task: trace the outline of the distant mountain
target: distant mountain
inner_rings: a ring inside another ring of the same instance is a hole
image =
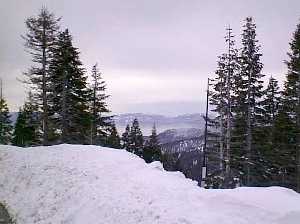
[[[153,124],[156,124],[157,132],[159,133],[163,132],[169,129],[179,129],[184,130],[191,129],[203,129],[204,125],[204,121],[201,114],[187,114],[176,116],[171,117],[171,116],[158,115],[154,114],[132,113],[123,114],[117,115],[113,118],[120,134],[123,133],[127,124],[131,124],[134,118],[138,119],[142,130],[144,135],[150,135]]]
[[[154,123],[156,125],[157,133],[159,133],[159,139],[164,143],[172,141],[177,141],[183,139],[199,136],[204,127],[204,121],[201,114],[187,114],[176,116],[167,116],[154,114],[132,113],[128,113],[124,114],[120,114],[113,117],[120,135],[123,133],[127,124],[131,124],[135,117],[137,118],[140,124],[140,126],[145,136],[150,135]],[[11,119],[14,125],[15,123],[19,112],[11,112]]]
[[[163,144],[180,141],[186,139],[197,138],[195,137],[201,138],[199,137],[203,135],[203,130],[198,128],[182,128],[178,129],[169,129],[162,132],[158,134],[158,139],[161,144]]]

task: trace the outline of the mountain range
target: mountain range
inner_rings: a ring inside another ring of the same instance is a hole
[[[144,135],[150,135],[153,125],[155,125],[158,133],[164,132],[164,131],[172,129],[180,129],[182,134],[189,133],[188,129],[194,129],[189,132],[193,132],[197,129],[203,129],[204,125],[204,120],[201,114],[186,114],[175,116],[169,116],[153,114],[135,113],[128,113],[124,114],[115,115],[114,120],[118,130],[120,134],[124,132],[127,124],[131,125],[132,122],[136,117],[138,120],[141,128]]]

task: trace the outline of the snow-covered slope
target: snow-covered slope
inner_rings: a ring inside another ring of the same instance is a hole
[[[0,201],[6,205],[9,211],[15,218],[18,224],[49,223],[95,224],[99,223],[108,224],[114,223],[129,224],[143,223],[152,224],[158,223],[165,224],[220,224],[266,224],[277,223],[299,224],[300,216],[300,195],[291,190],[277,187],[265,188],[240,188],[233,190],[207,190],[199,188],[196,183],[184,177],[181,173],[164,171],[159,163],[146,164],[136,156],[125,151],[91,146],[60,145],[60,146],[30,148],[24,149],[6,146],[0,146]]]

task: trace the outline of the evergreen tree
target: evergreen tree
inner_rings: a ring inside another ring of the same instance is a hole
[[[232,107],[234,115],[234,127],[232,139],[234,145],[233,152],[234,165],[237,170],[239,170],[243,183],[248,186],[252,185],[258,179],[254,178],[262,175],[257,173],[260,168],[259,151],[259,146],[257,143],[260,137],[259,128],[262,125],[263,113],[261,106],[261,99],[263,95],[263,83],[262,79],[264,76],[261,72],[263,66],[260,61],[261,53],[259,53],[261,47],[257,45],[256,32],[256,26],[251,17],[247,17],[242,36],[242,47],[239,59],[239,67],[240,71],[234,77],[234,102]]]
[[[92,84],[91,111],[92,115],[91,140],[91,144],[98,144],[103,145],[106,138],[111,135],[116,133],[108,133],[109,130],[115,132],[115,128],[111,121],[112,116],[104,115],[110,112],[105,101],[109,96],[105,94],[106,86],[105,82],[102,78],[102,74],[99,72],[97,64],[94,64],[92,71]]]
[[[155,161],[161,161],[161,156],[162,158],[161,151],[159,143],[157,136],[155,124],[152,129],[152,132],[150,136],[149,141],[146,142],[143,152],[143,156],[144,160],[148,163]]]
[[[122,143],[122,148],[127,149],[125,150],[129,151],[130,139],[130,127],[128,123],[125,129],[125,131],[122,135],[122,139],[121,137]]]
[[[237,70],[238,66],[237,55],[238,53],[234,46],[234,42],[231,28],[227,28],[228,33],[225,38],[225,40],[228,44],[228,52],[221,55],[219,58],[217,71],[215,72],[216,76],[212,81],[212,91],[210,91],[210,103],[213,109],[212,110],[216,116],[214,119],[210,119],[210,126],[214,126],[216,131],[214,133],[210,127],[210,139],[209,154],[208,152],[210,164],[213,160],[215,164],[213,167],[217,166],[219,168],[211,174],[209,178],[213,178],[209,182],[218,182],[218,184],[214,183],[213,186],[220,185],[229,187],[232,178],[230,166],[231,154],[231,142],[232,120],[232,102],[233,98],[232,95],[233,77]]]
[[[32,57],[32,61],[34,64],[29,71],[25,74],[28,78],[27,82],[31,85],[31,89],[38,104],[40,108],[42,114],[41,119],[41,125],[43,133],[43,145],[48,145],[49,125],[49,114],[48,107],[50,103],[48,95],[49,95],[50,78],[49,69],[49,64],[52,59],[52,48],[54,47],[57,34],[59,28],[58,23],[59,19],[58,19],[51,13],[45,8],[42,8],[38,16],[36,17],[31,17],[26,20],[27,33],[23,37],[25,41],[25,46],[31,55]]]
[[[109,147],[119,149],[121,148],[120,137],[117,131],[117,129],[114,123],[112,123],[112,125],[110,127],[110,133],[107,138],[107,143],[105,144]]]
[[[274,122],[274,129],[272,142],[273,146],[272,153],[269,157],[271,161],[270,172],[272,176],[271,180],[271,184],[285,187],[290,188],[296,189],[296,153],[296,146],[297,130],[295,124],[294,119],[290,117],[289,112],[281,108],[280,108]]]
[[[25,146],[25,142],[27,139],[27,133],[25,132],[24,131],[26,124],[25,114],[22,109],[23,108],[20,108],[18,114],[18,115],[15,126],[13,134],[12,143],[13,145],[23,147]]]
[[[59,143],[67,143],[86,144],[90,143],[90,136],[91,118],[89,108],[90,91],[87,87],[87,78],[84,73],[84,69],[82,67],[82,62],[80,61],[78,49],[73,46],[72,37],[67,29],[65,31],[60,33],[57,40],[56,47],[53,51],[53,59],[50,66],[52,87],[51,98],[53,102],[53,106],[51,108],[52,114],[53,112],[52,120],[55,125]]]
[[[275,119],[278,113],[278,108],[280,104],[280,98],[281,98],[279,89],[278,82],[275,78],[271,77],[270,77],[268,85],[265,91],[264,98],[264,99],[262,102],[262,106],[264,110],[264,122],[266,126],[271,127],[273,126]]]
[[[139,123],[136,117],[133,122],[130,130],[129,139],[129,151],[134,153],[135,154],[141,157],[142,157],[143,151],[144,141],[142,132],[139,126]]]
[[[26,147],[40,144],[39,125],[37,109],[37,108],[33,103],[31,97],[32,97],[30,92],[29,95],[29,101],[25,103],[23,108],[20,108],[18,115],[18,116],[13,134],[12,144],[17,146]]]
[[[286,112],[291,120],[293,127],[291,127],[290,131],[287,130],[285,131],[291,134],[296,132],[296,143],[292,138],[287,141],[291,143],[284,150],[285,154],[289,155],[290,159],[289,163],[292,164],[293,168],[289,170],[288,175],[294,177],[295,181],[294,185],[298,192],[300,192],[300,137],[300,24],[298,24],[296,30],[293,35],[293,38],[290,44],[290,52],[288,53],[289,59],[286,63],[288,68],[288,72],[284,86],[283,97],[283,108]]]
[[[0,92],[1,92],[0,95],[0,144],[9,144],[11,140],[12,129],[13,129],[10,118],[9,110],[6,102],[2,94],[2,81],[1,79]]]
[[[280,101],[280,93],[278,83],[278,81],[272,77],[270,77],[268,85],[264,93],[264,98],[261,103],[263,111],[263,126],[259,127],[260,131],[260,136],[257,143],[260,147],[260,152],[261,168],[263,172],[263,176],[265,176],[266,182],[260,183],[264,186],[270,184],[274,176],[278,172],[274,164],[276,161],[279,154],[276,150],[276,146],[274,144],[275,120],[278,116]]]

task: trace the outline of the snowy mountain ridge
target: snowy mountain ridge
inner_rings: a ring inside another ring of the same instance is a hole
[[[193,128],[202,129],[204,126],[204,121],[201,114],[186,114],[175,116],[167,116],[154,114],[134,113],[128,113],[124,114],[114,115],[114,120],[118,129],[120,133],[124,131],[127,124],[131,124],[134,119],[137,118],[139,122],[144,135],[150,135],[152,127],[155,123],[157,130],[158,134],[159,133],[169,129],[184,129]]]
[[[126,151],[87,145],[60,145],[48,147],[22,148],[1,145],[0,150],[0,202],[5,205],[18,224],[43,224],[50,223],[95,224],[100,223],[111,224],[115,223],[146,224],[220,224],[273,224],[299,224],[300,212],[300,195],[292,190],[278,187],[260,188],[239,188],[231,190],[207,190],[198,187],[196,182],[186,179],[181,172],[166,172],[158,161],[147,165],[142,159]]]

